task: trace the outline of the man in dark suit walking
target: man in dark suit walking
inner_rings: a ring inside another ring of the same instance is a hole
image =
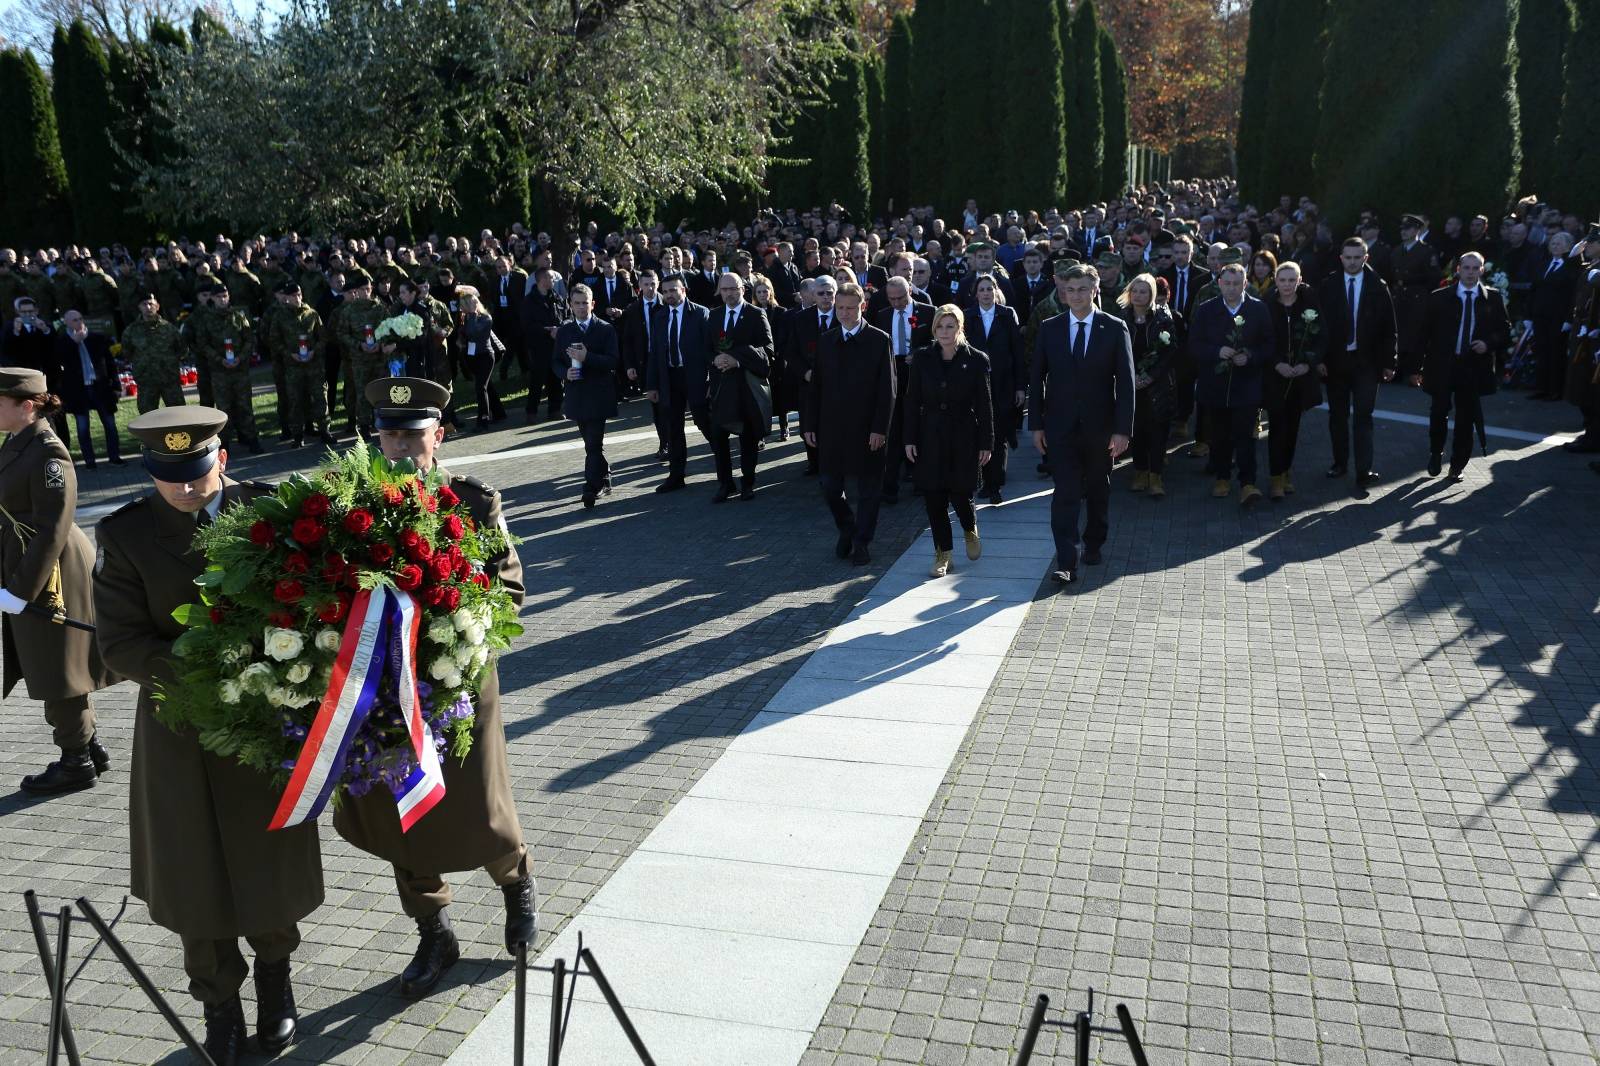
[[[882,466],[895,399],[894,362],[887,334],[861,321],[866,295],[858,284],[840,285],[834,304],[838,325],[823,334],[818,342],[807,401],[802,405],[802,431],[807,445],[817,451],[820,470],[819,484],[839,534],[834,554],[859,566],[870,563],[869,543],[874,536],[883,482]],[[855,481],[856,506],[853,512],[845,498],[846,479]]]
[[[668,274],[661,283],[661,307],[652,321],[652,339],[645,382],[648,397],[659,411],[658,428],[662,435],[669,465],[669,477],[654,489],[659,493],[668,493],[685,487],[686,451],[685,413],[693,413],[698,426],[705,408],[708,373],[714,351],[708,309],[687,300],[687,281],[681,273]]]
[[[1339,479],[1346,474],[1351,451],[1352,407],[1354,428],[1355,496],[1364,500],[1369,494],[1368,485],[1377,478],[1373,468],[1373,415],[1380,383],[1394,379],[1397,363],[1397,338],[1394,306],[1387,284],[1367,262],[1368,250],[1364,239],[1352,236],[1344,241],[1338,258],[1342,269],[1323,280],[1318,293],[1327,330],[1327,355],[1317,369],[1326,380],[1333,462],[1326,476]]]
[[[582,492],[583,507],[592,508],[599,496],[611,491],[609,466],[603,451],[605,420],[618,413],[614,375],[620,358],[616,331],[610,324],[592,316],[592,291],[582,283],[572,286],[568,301],[572,319],[557,329],[553,343],[552,369],[565,379],[563,416],[577,424],[585,449],[584,486]]]
[[[1215,478],[1213,497],[1226,498],[1235,464],[1239,472],[1241,506],[1251,506],[1262,497],[1256,482],[1256,416],[1262,402],[1262,372],[1277,362],[1275,333],[1270,313],[1263,302],[1246,294],[1246,273],[1242,263],[1224,265],[1216,280],[1221,294],[1197,306],[1187,346],[1195,371],[1198,401],[1209,414],[1211,472]]]
[[[708,410],[701,427],[712,446],[720,486],[712,503],[721,503],[735,495],[746,501],[753,499],[760,442],[770,430],[770,406],[765,414],[755,409],[746,372],[764,380],[769,376],[774,347],[772,331],[763,309],[745,302],[743,283],[737,273],[729,272],[722,275],[717,283],[721,307],[710,312],[715,347],[707,387]],[[730,439],[732,431],[716,417],[718,395],[725,389],[737,390],[738,401],[728,401],[729,407],[743,414],[739,436],[742,482],[736,490],[733,478]]]
[[[96,412],[105,434],[107,457],[113,465],[123,465],[115,418],[120,390],[118,375],[110,348],[111,340],[106,334],[90,331],[80,311],[70,310],[63,316],[62,330],[55,335],[55,360],[61,367],[61,399],[66,412],[74,416],[79,436],[80,451],[86,468],[94,469],[97,462],[90,431],[90,412]]]
[[[1474,427],[1481,418],[1481,396],[1494,391],[1495,357],[1510,345],[1510,326],[1504,294],[1480,283],[1484,260],[1480,253],[1468,251],[1458,259],[1457,283],[1438,289],[1428,297],[1425,332],[1426,342],[1423,364],[1408,367],[1408,382],[1425,389],[1431,396],[1429,431],[1430,444],[1429,475],[1440,474],[1449,414],[1454,407],[1455,425],[1449,474],[1451,481],[1459,481],[1471,455]]]
[[[929,304],[912,302],[909,283],[902,277],[889,278],[885,288],[890,306],[879,313],[874,325],[889,336],[895,363],[896,406],[893,412],[884,467],[882,503],[897,504],[902,465],[905,459],[903,443],[903,414],[897,402],[909,374],[908,364],[910,353],[933,342],[931,332],[934,307]]]
[[[784,372],[793,395],[797,397],[802,424],[806,421],[805,408],[810,401],[812,379],[820,338],[837,324],[834,306],[838,284],[832,278],[825,275],[811,280],[814,306],[800,309],[793,313],[785,339]],[[805,445],[807,459],[806,476],[815,476],[819,470],[817,449],[808,440]]]
[[[1549,236],[1547,244],[1549,256],[1534,279],[1528,303],[1532,329],[1532,341],[1536,363],[1536,389],[1532,399],[1559,400],[1564,399],[1568,362],[1568,337],[1578,281],[1582,273],[1581,256],[1573,254],[1575,238],[1564,230],[1558,230]]]
[[[657,272],[645,268],[638,274],[638,299],[630,302],[617,322],[622,373],[628,389],[636,393],[645,389],[649,362],[654,340],[655,321],[662,312]],[[658,437],[657,461],[668,459],[667,440],[659,403],[652,402],[652,417]]]
[[[1019,323],[1026,324],[1035,304],[1049,296],[1053,289],[1054,281],[1049,271],[1045,270],[1044,255],[1037,247],[1032,246],[1023,254],[1021,272],[1013,276],[1012,283],[1016,298],[1012,305]]]
[[[1055,580],[1066,585],[1078,579],[1079,504],[1087,500],[1088,517],[1083,533],[1085,564],[1100,564],[1101,549],[1109,530],[1110,473],[1114,460],[1126,450],[1132,437],[1135,394],[1131,338],[1126,325],[1117,317],[1095,309],[1098,274],[1088,266],[1077,263],[1058,274],[1068,311],[1044,321],[1040,327],[1032,369],[1028,417],[1038,451],[1048,456],[1055,485],[1051,505],[1051,525],[1057,553]]]

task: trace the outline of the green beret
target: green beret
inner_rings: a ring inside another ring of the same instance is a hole
[[[1244,261],[1244,254],[1238,247],[1230,246],[1218,253],[1218,263],[1223,266],[1237,264],[1242,264]]]

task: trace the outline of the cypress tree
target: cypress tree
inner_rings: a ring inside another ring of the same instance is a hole
[[[1600,55],[1600,12],[1590,5],[1574,7],[1572,34],[1566,52],[1564,105],[1558,126],[1556,160],[1558,168],[1552,176],[1552,200],[1591,221],[1600,210],[1600,192],[1595,185],[1595,175],[1600,173],[1600,109],[1590,104],[1592,56]]]
[[[45,76],[30,51],[9,48],[0,53],[0,143],[7,147],[0,155],[0,214],[17,243],[32,244],[58,239],[67,218],[68,206],[67,173],[62,159],[54,113]]]
[[[1296,0],[1277,5],[1272,38],[1270,73],[1265,95],[1258,188],[1249,193],[1265,209],[1281,195],[1301,196],[1310,192],[1315,182],[1312,161],[1321,116],[1314,104],[1319,85],[1306,72],[1320,70],[1326,42],[1327,0]],[[1241,161],[1241,179],[1245,174]]]
[[[1397,5],[1379,0],[1343,0],[1331,6],[1315,163],[1318,186],[1336,233],[1348,227],[1361,207],[1372,206],[1390,217],[1404,210],[1419,210],[1437,219],[1452,213],[1498,213],[1510,202],[1520,168],[1515,73],[1515,0],[1439,0],[1429,5]],[[1384,79],[1348,77],[1347,71],[1387,70]]]
[[[903,12],[894,17],[889,30],[884,69],[884,104],[881,121],[884,164],[879,175],[874,176],[874,192],[886,209],[902,216],[910,206],[909,163],[912,152],[921,146],[914,143],[911,121],[912,113],[912,56],[914,51],[912,17]],[[874,122],[874,133],[880,123]]]
[[[1549,197],[1552,178],[1558,168],[1556,146],[1565,90],[1564,80],[1568,63],[1567,46],[1573,30],[1574,9],[1571,0],[1521,0],[1516,36],[1518,52],[1517,83],[1523,153],[1520,191]]]
[[[1129,138],[1126,74],[1114,40],[1109,31],[1102,27],[1100,33],[1100,60],[1104,125],[1104,142],[1102,172],[1103,196],[1108,199],[1118,197],[1126,190],[1128,183],[1127,153]]]
[[[993,32],[1007,5],[1001,0],[966,0],[946,5],[943,36],[949,45],[940,53],[949,58],[942,70],[947,83],[940,124],[954,132],[953,143],[943,152],[934,151],[943,177],[939,204],[950,213],[959,213],[968,198],[976,198],[984,212],[984,201],[995,196],[993,163],[985,154],[968,147],[969,140],[998,122],[1000,110],[991,104],[991,94],[997,82],[981,65],[970,64],[966,58],[972,43]]]
[[[1103,117],[1099,63],[1099,29],[1092,0],[1081,0],[1073,14],[1071,36],[1072,47],[1067,59],[1071,69],[1073,93],[1068,121],[1068,200],[1073,207],[1080,207],[1097,199],[1102,183]]]
[[[59,26],[53,41],[53,94],[63,156],[67,169],[76,235],[82,241],[103,243],[122,238],[134,224],[127,212],[126,170],[110,139],[120,108],[111,91],[109,62],[98,40],[80,18],[64,33]]]
[[[1076,77],[1073,65],[1072,8],[1069,0],[1055,0],[1054,5],[1056,15],[1060,56],[1059,76],[1062,102],[1059,121],[1061,127],[1063,155],[1061,165],[1064,182],[1061,207],[1065,209],[1069,206],[1068,193],[1075,188],[1076,179],[1073,174],[1072,146],[1076,124]]]
[[[812,169],[819,204],[835,198],[859,224],[870,218],[871,190],[867,72],[864,57],[852,52],[841,61],[833,76],[824,124]]]
[[[863,57],[867,88],[867,115],[869,138],[869,171],[872,196],[871,206],[874,214],[881,214],[883,210],[882,202],[886,185],[885,172],[888,165],[886,153],[884,119],[885,97],[885,75],[883,58],[875,53],[869,53]]]
[[[959,6],[959,0],[918,0],[913,10],[911,22],[911,61],[910,82],[916,115],[942,117],[945,113],[948,74],[945,58],[953,54],[946,38],[949,9]],[[944,162],[940,153],[929,143],[913,144],[907,158],[910,182],[908,206],[912,203],[939,206],[943,194]]]
[[[1281,10],[1285,5],[1276,0],[1254,0],[1249,11],[1249,28],[1246,43],[1245,64],[1236,147],[1236,171],[1243,199],[1258,204],[1274,193],[1264,185],[1267,155],[1265,121],[1271,78],[1277,58],[1275,33]]]
[[[998,209],[1041,210],[1062,203],[1066,193],[1066,135],[1062,118],[1065,110],[1060,73],[1064,67],[1059,20],[1060,6],[1050,2],[1041,7],[1026,0],[1012,0],[1010,6],[1010,55],[1026,57],[1018,83],[1023,90],[1012,95],[1009,105],[996,109],[1004,131],[1003,142],[1012,158],[1000,161],[1001,173],[995,175],[1006,192]]]

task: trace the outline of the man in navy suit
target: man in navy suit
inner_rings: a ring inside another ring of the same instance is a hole
[[[1344,240],[1339,256],[1342,269],[1321,281],[1318,294],[1327,331],[1327,349],[1318,371],[1326,380],[1333,462],[1327,474],[1331,479],[1344,477],[1350,455],[1352,421],[1354,431],[1355,497],[1364,499],[1369,495],[1368,484],[1376,478],[1373,468],[1373,419],[1380,383],[1394,379],[1397,366],[1397,336],[1394,306],[1387,284],[1368,262],[1369,247],[1361,237]]]
[[[669,476],[654,491],[665,494],[685,487],[686,452],[685,413],[693,412],[698,422],[706,404],[708,371],[713,351],[707,308],[687,300],[687,281],[681,273],[667,274],[660,284],[662,307],[652,321],[652,340],[645,385],[649,399],[660,409],[660,427],[664,436],[669,466]]]
[[[605,421],[617,413],[616,387],[614,377],[619,360],[617,332],[610,324],[592,316],[593,294],[587,285],[580,283],[571,287],[569,297],[572,320],[558,327],[553,343],[552,369],[566,381],[562,415],[577,424],[585,447],[585,478],[582,496],[583,507],[592,508],[599,496],[610,492],[610,470],[603,451]]]
[[[1197,400],[1209,413],[1211,470],[1215,479],[1213,495],[1220,498],[1228,496],[1233,468],[1237,461],[1240,483],[1240,505],[1251,506],[1261,498],[1256,479],[1255,421],[1262,401],[1262,371],[1277,362],[1275,333],[1270,312],[1263,302],[1245,293],[1246,273],[1242,264],[1232,262],[1222,268],[1216,281],[1221,294],[1196,307],[1188,350],[1196,368]]]
[[[1135,392],[1131,337],[1122,319],[1095,309],[1098,276],[1091,266],[1075,264],[1058,273],[1068,312],[1046,319],[1040,326],[1032,371],[1029,417],[1037,449],[1048,457],[1055,486],[1052,497],[1051,524],[1058,556],[1054,579],[1065,585],[1077,580],[1080,501],[1087,501],[1083,562],[1093,566],[1101,562],[1101,548],[1107,536],[1111,470],[1114,460],[1128,448],[1133,430]]]

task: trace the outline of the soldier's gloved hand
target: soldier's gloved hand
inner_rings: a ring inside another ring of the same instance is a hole
[[[12,615],[19,615],[24,609],[27,602],[4,589],[0,589],[0,612]]]

